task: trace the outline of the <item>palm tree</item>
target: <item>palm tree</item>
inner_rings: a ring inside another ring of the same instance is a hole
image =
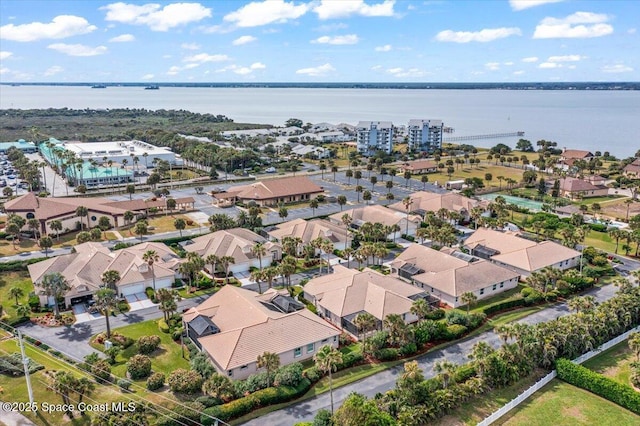
[[[438,373],[443,383],[443,388],[446,389],[449,384],[449,380],[453,379],[454,377],[457,366],[453,363],[449,361],[444,360],[435,363],[433,368],[434,372]]]
[[[43,277],[40,287],[42,287],[41,294],[47,296],[47,299],[53,298],[54,302],[54,314],[56,318],[60,318],[58,303],[58,299],[63,296],[66,292],[70,290],[70,286],[64,276],[58,272],[47,274]]]
[[[15,298],[15,305],[18,305],[18,299],[24,296],[24,292],[22,288],[18,287],[11,287],[9,290],[9,296]]]
[[[363,334],[361,341],[365,338],[367,332],[373,330],[376,325],[376,318],[371,314],[367,312],[363,312],[358,314],[357,314],[353,321],[353,323],[357,328],[359,332]]]
[[[155,293],[156,289],[156,283],[155,278],[154,263],[158,262],[160,258],[158,254],[155,250],[148,250],[143,254],[142,258],[148,265],[151,270],[153,287]]]
[[[250,275],[250,279],[255,282],[258,286],[258,294],[262,294],[261,282],[262,282],[264,278],[264,274],[262,270],[258,269],[259,270],[253,270]]]
[[[461,301],[467,305],[467,314],[469,314],[470,309],[471,305],[477,301],[477,296],[472,292],[464,292],[461,296]]]
[[[279,355],[274,353],[269,352],[265,352],[257,357],[257,368],[265,368],[267,375],[267,387],[271,387],[271,378],[273,374],[278,368],[280,364],[280,359]]]
[[[172,313],[176,311],[177,307],[174,294],[169,290],[165,288],[160,288],[156,294],[156,299],[159,304],[159,308],[163,313],[164,321],[168,321]]]
[[[405,235],[408,235],[409,218],[410,208],[413,203],[413,200],[408,196],[403,199],[402,203],[404,204],[406,211],[406,226]]]
[[[640,362],[640,333],[638,332],[634,332],[629,335],[628,342],[629,347],[636,357],[636,361]]]
[[[195,270],[195,267],[192,262],[186,261],[182,263],[181,263],[178,268],[178,272],[184,277],[186,276],[188,280],[188,293],[190,293],[192,288],[192,275]]]
[[[329,345],[326,345],[321,347],[319,351],[314,356],[314,360],[318,369],[328,374],[329,378],[329,382],[331,406],[331,412],[333,416],[334,410],[333,392],[332,379],[332,372],[337,369],[337,366],[343,362],[342,353],[335,348]]]
[[[228,284],[228,280],[229,270],[231,264],[235,264],[235,259],[231,256],[224,256],[220,258],[220,262],[222,265],[225,272],[225,285]]]
[[[410,309],[410,313],[417,316],[419,321],[420,322],[424,320],[430,311],[429,305],[425,299],[421,298],[414,301]]]
[[[82,206],[78,206],[76,210],[76,215],[82,218],[83,217],[87,217],[87,229],[90,227],[89,222],[88,214],[88,210],[87,207]]]
[[[101,288],[94,295],[96,308],[102,313],[104,314],[106,320],[107,338],[110,338],[111,336],[110,324],[109,319],[112,308],[113,310],[117,306],[117,302],[116,295],[115,291],[109,288]]]
[[[174,226],[180,233],[180,237],[182,237],[182,229],[183,231],[186,227],[186,222],[184,219],[180,218],[176,218],[174,221]]]
[[[86,377],[81,377],[75,381],[73,388],[78,395],[78,403],[82,402],[84,396],[90,396],[93,392],[95,390],[95,386],[94,382],[90,380]],[[85,411],[81,411],[81,415],[85,416]]]
[[[132,220],[133,220],[135,216],[133,212],[129,211],[125,211],[124,215],[123,216],[125,223],[126,224],[130,224]]]
[[[215,283],[215,274],[217,265],[220,261],[220,258],[214,254],[210,254],[204,259],[206,264],[212,265],[211,266],[210,272]]]
[[[388,330],[389,334],[389,338],[390,344],[395,345],[399,347],[407,343],[409,339],[410,334],[410,330],[403,320],[402,316],[395,314],[390,314],[385,317],[383,323],[384,327]]]
[[[251,248],[251,253],[258,258],[259,262],[259,268],[262,272],[263,267],[262,266],[262,259],[267,253],[266,248],[263,243],[259,242],[252,247]]]
[[[15,312],[16,310],[16,315],[21,318],[27,318],[29,317],[31,312],[31,308],[27,305],[20,305],[16,307]],[[2,311],[0,308],[0,316],[2,315]]]
[[[224,401],[227,401],[231,399],[235,396],[235,391],[233,383],[228,377],[220,374],[214,373],[207,380],[203,385],[203,392],[215,398],[218,398]]]
[[[115,291],[116,289],[116,284],[121,278],[119,272],[114,270],[108,270],[103,273],[101,278],[102,282],[106,288],[109,288]]]
[[[70,394],[72,390],[74,381],[76,380],[72,374],[66,371],[58,371],[54,372],[51,372],[49,376],[49,388],[55,393],[59,394],[62,399],[66,415],[71,419],[73,419],[73,413],[70,402]]]

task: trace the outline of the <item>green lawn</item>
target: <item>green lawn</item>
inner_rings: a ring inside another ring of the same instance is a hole
[[[583,365],[585,367],[602,374],[622,384],[631,385],[630,379],[631,373],[630,364],[635,361],[635,357],[629,347],[627,341],[620,343],[606,351],[587,361]]]
[[[7,272],[0,274],[0,303],[4,310],[6,316],[5,319],[16,318],[16,308],[15,299],[9,295],[9,292],[12,287],[19,287],[24,293],[22,297],[18,299],[19,304],[26,305],[28,301],[28,294],[34,290],[33,284],[29,276],[28,272],[24,271],[19,272]]]
[[[120,333],[135,340],[142,336],[151,335],[156,335],[160,337],[161,341],[160,348],[150,355],[152,363],[152,370],[162,372],[167,376],[174,370],[180,368],[189,369],[189,361],[182,357],[180,344],[173,341],[170,334],[160,332],[157,325],[157,320],[151,320],[111,330]],[[135,344],[120,353],[116,359],[116,363],[112,368],[112,374],[122,377],[126,377],[126,361],[137,353],[137,345]],[[139,385],[145,386],[147,379],[142,379],[137,381]],[[103,345],[92,344],[92,346],[98,350],[103,350]],[[185,357],[188,358],[188,351],[185,346]]]
[[[534,425],[538,426],[577,425],[635,425],[640,424],[640,417],[605,399],[556,379],[537,392],[530,398],[495,424],[513,426],[520,425],[527,426]]]

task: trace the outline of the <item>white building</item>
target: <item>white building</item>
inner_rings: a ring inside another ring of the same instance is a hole
[[[388,154],[392,153],[393,146],[393,124],[389,121],[360,121],[356,127],[356,139],[358,152],[365,156],[371,156],[377,151],[383,151]]]
[[[444,126],[442,120],[432,120],[410,119],[408,125],[408,145],[410,150],[417,152],[431,152],[442,147],[442,138]]]

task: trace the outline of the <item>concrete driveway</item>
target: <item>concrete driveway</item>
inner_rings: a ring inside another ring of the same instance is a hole
[[[157,304],[155,304],[147,297],[146,293],[138,293],[126,296],[125,298],[130,306],[130,312],[132,312],[152,307],[157,306]]]

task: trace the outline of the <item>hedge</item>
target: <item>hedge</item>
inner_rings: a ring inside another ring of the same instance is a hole
[[[483,309],[483,314],[488,315],[505,310],[511,309],[511,308],[524,306],[525,304],[524,298],[520,298],[518,299],[510,300],[495,304]]]
[[[165,333],[169,333],[170,331],[169,325],[168,325],[164,319],[160,319],[157,323],[158,323],[158,327],[161,332]]]
[[[26,271],[27,271],[27,266],[47,259],[45,256],[41,258],[24,260],[18,260],[6,262],[0,262],[0,272]]]
[[[591,392],[623,407],[637,414],[640,414],[640,394],[628,385],[622,384],[610,379],[607,377],[576,364],[566,359],[557,359],[556,366],[558,377],[566,382]]]
[[[216,424],[215,418],[226,422],[233,419],[247,414],[258,407],[271,405],[288,401],[297,397],[307,392],[311,386],[311,382],[307,379],[303,379],[297,387],[284,386],[276,387],[272,387],[257,391],[245,397],[237,399],[228,403],[211,407],[204,410],[200,420],[203,425],[212,425]]]

